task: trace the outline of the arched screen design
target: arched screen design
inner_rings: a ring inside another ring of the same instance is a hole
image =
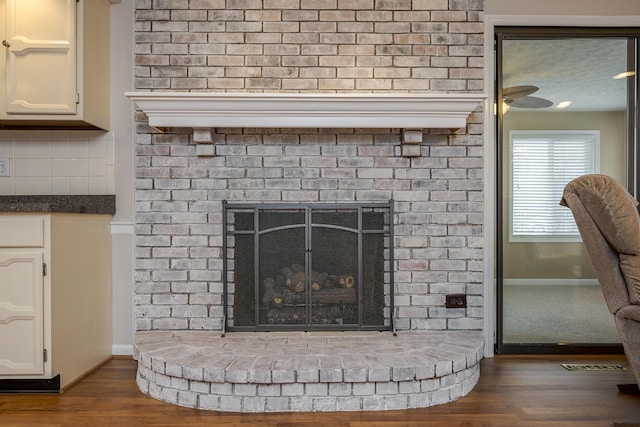
[[[226,330],[274,331],[278,330],[392,330],[393,290],[392,204],[230,204],[224,203],[225,237],[224,241]]]

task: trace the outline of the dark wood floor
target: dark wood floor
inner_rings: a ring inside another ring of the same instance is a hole
[[[500,356],[482,361],[480,382],[470,394],[453,403],[423,409],[375,412],[257,414],[221,413],[182,408],[157,401],[142,394],[135,384],[135,361],[115,358],[63,394],[0,394],[0,426],[230,426],[276,426],[281,427],[304,426],[384,427],[467,426],[545,426],[560,427],[611,426],[614,421],[640,421],[640,395],[624,395],[617,392],[616,383],[633,381],[630,371],[567,371],[559,365],[565,362],[584,363],[625,362],[620,356]]]

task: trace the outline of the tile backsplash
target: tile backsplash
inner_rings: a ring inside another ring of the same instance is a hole
[[[92,131],[61,131],[1,130],[0,135],[0,157],[10,158],[10,177],[0,177],[0,195],[62,194],[115,194],[114,183],[114,137],[112,132]]]

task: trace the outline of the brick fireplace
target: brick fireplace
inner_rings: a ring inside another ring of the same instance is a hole
[[[173,403],[208,409],[252,411],[293,410],[351,410],[417,407],[449,401],[467,393],[475,383],[482,354],[483,299],[483,227],[482,0],[169,0],[136,2],[136,92],[128,94],[139,106],[136,153],[136,352],[140,365],[138,383],[146,393]],[[303,368],[278,369],[281,364],[299,365],[303,359],[262,359],[247,346],[245,332],[230,332],[222,339],[226,318],[223,201],[233,204],[352,204],[381,203],[393,200],[392,272],[393,324],[397,337],[378,331],[374,337],[354,331],[352,338],[313,336],[314,332],[294,332],[288,337],[273,335],[252,337],[282,355],[281,340],[293,340],[296,348],[315,349],[319,338],[340,357],[338,365],[324,371],[320,352]],[[372,365],[346,354],[368,350],[364,343],[378,338],[381,348],[407,347],[405,360],[383,358]],[[468,308],[445,309],[446,294],[467,294]],[[223,347],[246,354],[247,359],[228,359]],[[200,343],[207,342],[214,357],[202,357]],[[334,393],[322,391],[334,382]]]

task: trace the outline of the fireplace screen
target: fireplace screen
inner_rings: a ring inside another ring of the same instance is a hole
[[[224,239],[223,243],[225,330],[236,331],[313,330],[392,330],[393,296],[393,255],[392,204],[232,204],[224,202]]]

